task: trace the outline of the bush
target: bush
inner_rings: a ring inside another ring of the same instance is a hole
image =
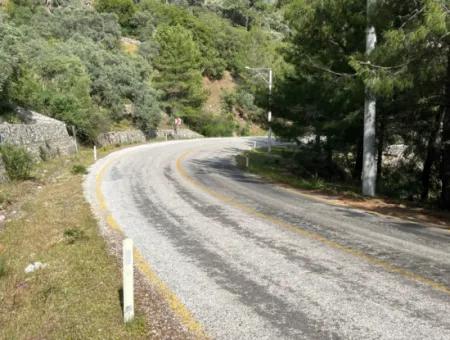
[[[6,262],[4,258],[2,257],[0,257],[0,278],[6,275]]]
[[[29,179],[34,165],[34,162],[31,155],[24,148],[11,145],[2,145],[0,148],[0,153],[2,157],[8,177],[12,180],[22,180]]]
[[[73,244],[77,241],[79,241],[87,239],[87,237],[84,231],[80,229],[76,228],[69,228],[71,229],[66,229],[63,234],[68,244]]]
[[[12,203],[10,196],[10,193],[8,192],[2,191],[4,192],[0,192],[0,210],[6,209],[4,208]]]
[[[100,12],[105,12],[114,13],[118,16],[120,24],[124,26],[129,25],[130,21],[134,14],[136,10],[133,0],[96,0],[95,3],[95,8]]]
[[[200,114],[183,117],[186,123],[192,127],[196,131],[207,137],[225,137],[232,136],[236,129],[236,124],[233,120],[231,116],[215,116],[205,112],[200,113]]]
[[[73,164],[72,171],[71,169],[72,174],[86,174],[88,173],[87,169],[84,165],[80,164],[75,164],[74,166]]]

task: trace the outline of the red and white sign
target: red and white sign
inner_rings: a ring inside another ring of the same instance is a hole
[[[177,126],[181,126],[182,122],[182,119],[180,118],[175,118],[175,125]]]

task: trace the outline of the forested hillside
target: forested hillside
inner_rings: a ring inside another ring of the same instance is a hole
[[[449,11],[448,0],[395,1],[391,0],[297,0],[269,1],[225,0],[203,1],[118,0],[72,1],[10,0],[3,2],[0,24],[0,97],[4,113],[11,103],[40,111],[77,127],[80,135],[86,141],[93,140],[99,132],[133,125],[145,131],[158,125],[163,114],[169,121],[179,116],[192,128],[208,136],[249,134],[248,121],[267,129],[266,112],[270,107],[274,117],[272,125],[277,135],[291,139],[308,134],[316,137],[316,142],[309,152],[314,159],[332,172],[331,177],[355,184],[370,182],[371,189],[367,194],[381,193],[411,200],[435,200],[450,208],[450,124]],[[222,94],[220,109],[213,112],[204,108],[209,93],[205,85],[222,78],[224,74],[231,75],[236,84]],[[390,145],[406,146],[402,161],[394,166],[383,161],[383,155]],[[265,74],[248,68],[271,68],[274,75],[274,96],[269,100]],[[124,37],[139,40],[139,45],[132,46],[121,43]]]
[[[131,125],[146,130],[157,126],[163,112],[171,118],[180,117],[192,128],[206,135],[227,135],[246,132],[245,127],[238,126],[236,116],[241,115],[248,121],[259,122],[261,110],[255,105],[256,88],[263,86],[245,70],[245,66],[282,65],[282,59],[276,50],[282,43],[281,36],[270,26],[272,21],[281,30],[282,17],[262,23],[265,17],[270,18],[268,10],[274,6],[261,3],[257,9],[240,8],[241,4],[211,4],[163,3],[157,0],[148,0],[135,3],[131,0],[97,0],[92,3],[74,1],[10,0],[4,3],[0,18],[0,52],[1,58],[0,95],[3,111],[7,111],[9,103],[19,105],[42,112],[76,126],[80,136],[86,141],[93,140],[99,132]],[[203,105],[209,93],[203,86],[203,77],[220,80],[226,70],[230,71],[239,86],[235,90],[223,94],[223,104],[219,113],[205,112]],[[135,51],[126,50],[120,42],[123,37],[138,39],[141,43]]]

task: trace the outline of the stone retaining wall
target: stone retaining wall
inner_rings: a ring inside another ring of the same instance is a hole
[[[112,132],[103,133],[98,136],[96,140],[97,145],[101,147],[109,145],[122,145],[139,143],[143,143],[146,141],[146,137],[144,133],[139,130],[131,129],[133,130],[129,130]],[[149,131],[147,135],[148,138],[164,138],[167,136],[168,139],[187,139],[202,138],[203,136],[189,129],[179,129],[175,135],[174,129],[159,129]]]
[[[138,130],[127,130],[125,131],[121,131],[104,133],[100,134],[97,138],[97,142],[98,146],[117,145],[129,144],[138,143],[142,143],[146,141],[145,135],[142,131]]]
[[[165,138],[166,136],[170,139],[190,139],[201,138],[205,137],[189,129],[180,129],[176,132],[172,129],[159,129],[157,130],[153,130],[149,133],[149,137],[152,138]]]
[[[75,145],[73,140],[69,135],[67,131],[66,126],[63,122],[41,115],[35,112],[18,109],[18,114],[22,116],[27,123],[19,124],[14,124],[4,123],[0,124],[0,144],[9,144],[24,147],[34,157],[36,161],[48,159],[61,155],[67,155],[75,152]]]
[[[58,156],[71,154],[76,151],[74,141],[67,132],[66,125],[62,122],[40,114],[35,112],[26,110],[21,108],[16,108],[17,115],[24,123],[18,124],[0,123],[0,144],[8,144],[22,147],[28,151],[36,161],[46,160]],[[0,155],[0,183],[8,180],[4,165]]]

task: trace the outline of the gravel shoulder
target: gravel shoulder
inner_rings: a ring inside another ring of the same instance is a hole
[[[450,233],[408,222],[372,215],[359,210],[329,205],[296,194],[238,170],[233,162],[233,155],[249,148],[254,143],[249,139],[230,138],[172,142],[135,147],[112,154],[94,165],[85,183],[85,191],[92,205],[98,209],[97,190],[101,191],[110,212],[125,235],[133,239],[137,248],[157,276],[190,314],[189,319],[183,318],[178,307],[172,310],[184,329],[190,329],[189,322],[199,324],[210,337],[223,339],[324,338],[406,339],[445,339],[450,337],[450,258]]]

